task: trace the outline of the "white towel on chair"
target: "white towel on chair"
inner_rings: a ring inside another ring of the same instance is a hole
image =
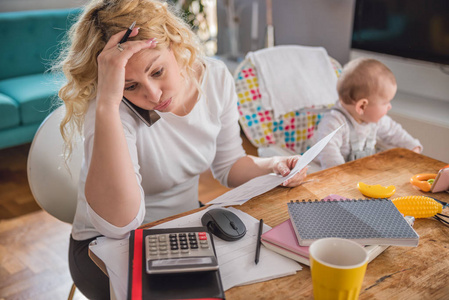
[[[259,88],[263,107],[268,110],[273,110],[274,117],[278,117],[286,113],[306,107],[321,105],[327,105],[335,103],[338,96],[336,89],[337,77],[329,59],[327,52],[323,47],[292,46],[279,46],[248,53],[246,58],[251,60],[257,70],[257,74],[259,81]]]

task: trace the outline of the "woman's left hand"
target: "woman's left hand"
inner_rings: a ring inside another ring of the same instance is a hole
[[[299,159],[299,156],[279,156],[272,159],[276,160],[273,167],[273,172],[281,175],[284,177],[288,176],[293,168],[294,168]],[[299,185],[303,182],[307,175],[308,167],[305,167],[291,178],[283,182],[282,186],[291,187],[295,187]]]

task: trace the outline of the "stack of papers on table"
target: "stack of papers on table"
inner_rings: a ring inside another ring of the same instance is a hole
[[[259,221],[247,214],[233,208],[227,208],[238,216],[244,223],[247,229],[247,233],[242,239],[232,242],[226,242],[214,236],[214,242],[224,289],[225,291],[235,286],[259,282],[294,274],[302,268],[297,262],[262,247],[260,254],[260,259],[257,265],[254,262]],[[117,299],[126,299],[128,279],[128,267],[129,245],[128,239],[118,240],[101,237],[96,240],[96,244],[90,245],[90,250],[96,255],[105,263],[114,292]],[[206,209],[197,213],[183,217],[151,228],[168,228],[201,226],[201,218]],[[263,233],[272,228],[264,224]]]

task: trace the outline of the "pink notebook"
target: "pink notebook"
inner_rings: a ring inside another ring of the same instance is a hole
[[[282,248],[290,252],[293,257],[287,255],[287,253],[280,253],[296,260],[295,256],[302,256],[308,263],[309,255],[309,246],[300,246],[298,243],[295,232],[291,223],[290,219],[286,220],[284,222],[263,234],[262,233],[261,239],[262,243],[268,248],[277,252],[273,247]]]
[[[282,223],[271,230],[261,235],[262,240],[275,244],[293,252],[300,255],[304,256],[308,258],[309,254],[309,246],[300,246],[298,243],[295,232],[290,219]]]

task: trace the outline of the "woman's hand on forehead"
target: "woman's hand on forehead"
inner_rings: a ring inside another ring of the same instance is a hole
[[[157,42],[154,38],[147,40],[126,41],[118,46],[119,42],[127,30],[124,30],[112,36],[105,46],[104,48],[97,58],[98,64],[98,85],[97,98],[98,104],[102,104],[113,105],[118,109],[123,96],[125,77],[125,68],[130,58],[135,54],[144,49],[156,48]],[[137,36],[139,28],[134,28],[129,36],[131,37]]]

